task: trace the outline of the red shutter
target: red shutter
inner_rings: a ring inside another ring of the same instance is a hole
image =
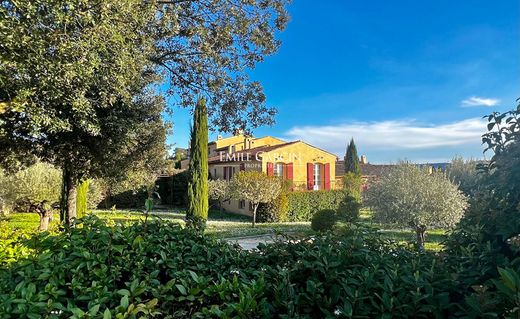
[[[269,163],[268,161],[267,166],[267,175],[270,176],[274,176],[274,167],[273,163]]]
[[[309,190],[313,190],[314,184],[314,164],[312,163],[307,163],[307,189]]]
[[[241,163],[240,166],[240,171],[244,171],[245,169],[245,163]]]
[[[286,164],[286,178],[287,180],[291,180],[292,182],[293,178],[293,163],[290,163]]]
[[[223,167],[224,171],[224,180],[227,180],[227,167]]]
[[[326,163],[325,165],[324,163],[324,189],[326,190],[330,190],[330,163]]]

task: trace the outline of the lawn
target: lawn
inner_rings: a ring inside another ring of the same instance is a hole
[[[211,210],[209,214],[209,218],[207,223],[206,232],[216,238],[233,238],[278,233],[283,233],[297,235],[302,235],[311,234],[310,222],[270,223],[258,223],[255,228],[251,228],[251,220],[249,217]],[[413,243],[415,240],[415,233],[409,229],[390,224],[380,224],[373,221],[370,211],[366,210],[362,210],[360,217],[360,222],[367,226],[379,229],[383,236],[401,242],[406,242]],[[103,219],[117,223],[123,223],[136,221],[144,218],[142,212],[134,210],[96,210],[91,213]],[[39,226],[39,218],[37,214],[29,213],[15,213],[8,216],[7,220],[10,226],[14,228],[35,229]],[[426,249],[437,251],[442,248],[441,242],[445,239],[446,231],[442,229],[432,229],[427,232],[427,238]],[[149,218],[152,219],[160,219],[176,221],[183,224],[185,213],[181,210],[176,210],[162,210],[153,212]],[[57,222],[55,219],[51,225],[57,226]]]

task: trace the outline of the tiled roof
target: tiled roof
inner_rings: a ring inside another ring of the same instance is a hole
[[[381,176],[383,175],[394,167],[395,167],[395,164],[360,164],[361,174],[364,176]],[[429,163],[425,164],[416,164],[421,167],[426,166],[430,166],[436,169],[446,169],[449,165],[449,163]],[[340,176],[344,174],[344,162],[345,161],[341,160],[336,162],[336,176]]]
[[[281,148],[293,144],[300,142],[301,141],[293,141],[282,144],[261,146],[253,148],[232,153],[237,158],[246,157],[248,153],[251,160],[255,160],[257,154],[267,152]],[[221,161],[220,155],[209,157],[208,161],[210,164],[219,163],[229,162],[233,162],[234,160],[227,161],[225,157]]]

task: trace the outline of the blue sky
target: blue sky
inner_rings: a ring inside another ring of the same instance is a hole
[[[419,162],[447,161],[455,155],[477,158],[483,157],[479,136],[486,131],[481,117],[493,111],[504,111],[514,108],[516,98],[520,96],[520,3],[516,0],[484,1],[318,1],[296,0],[290,6],[291,21],[280,37],[283,43],[279,51],[250,72],[251,77],[263,83],[268,103],[278,109],[275,126],[256,129],[255,136],[271,135],[289,140],[301,139],[343,157],[348,139],[355,138],[359,154],[366,154],[371,163],[386,163],[406,159]],[[188,146],[189,110],[174,108],[174,114],[167,119],[174,121],[174,132],[168,141],[180,147]]]

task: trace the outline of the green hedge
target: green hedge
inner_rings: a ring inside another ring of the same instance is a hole
[[[0,319],[63,318],[295,318],[517,318],[518,264],[507,264],[486,281],[467,280],[467,271],[483,271],[481,261],[492,260],[485,255],[466,248],[464,255],[441,256],[428,253],[418,253],[403,246],[383,239],[379,234],[367,228],[338,229],[336,233],[314,234],[301,240],[260,245],[258,252],[248,252],[167,221],[155,220],[144,223],[109,226],[93,215],[79,220],[80,226],[31,242],[32,252],[24,252],[23,248],[28,242],[9,236],[7,245],[20,251],[0,257]]]
[[[293,192],[288,194],[289,209],[288,214],[288,221],[292,222],[301,221],[311,221],[313,214],[322,210],[338,210],[340,204],[349,194],[343,190],[330,190],[324,191],[315,191]]]

